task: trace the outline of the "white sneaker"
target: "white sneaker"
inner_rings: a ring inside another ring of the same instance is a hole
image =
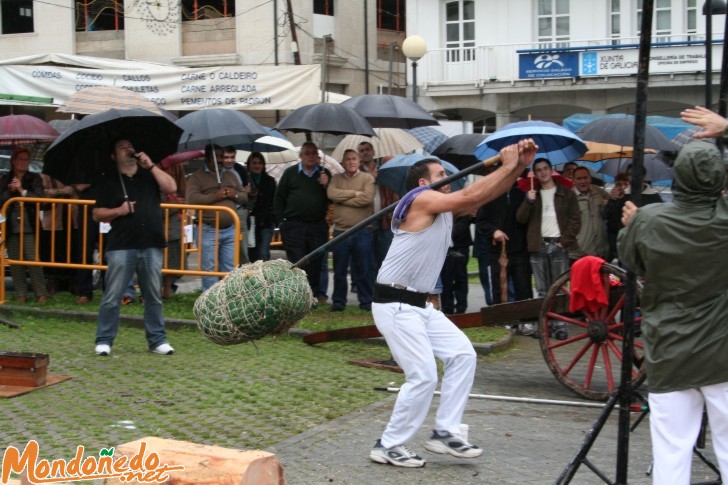
[[[111,351],[111,347],[109,345],[105,344],[99,344],[95,346],[95,353],[100,356],[106,356],[110,355]]]
[[[167,343],[163,343],[153,349],[152,350],[153,353],[163,355],[171,355],[175,352],[174,351],[173,347],[169,344]]]

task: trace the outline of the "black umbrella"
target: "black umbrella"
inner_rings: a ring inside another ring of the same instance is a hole
[[[631,147],[634,143],[634,135],[635,119],[626,117],[624,118],[606,118],[593,121],[583,126],[574,133],[586,141],[605,143],[626,147]],[[674,151],[675,148],[668,138],[658,129],[652,126],[646,125],[644,138],[645,140],[644,147],[655,150]]]
[[[242,150],[248,150],[258,138],[268,135],[268,130],[248,115],[239,111],[217,108],[206,109],[190,113],[177,120],[176,124],[185,131],[179,139],[179,151],[186,151],[205,148],[209,144],[216,144],[222,146],[234,146]]]
[[[110,157],[113,143],[122,137],[131,141],[136,149],[147,154],[154,162],[158,162],[167,156],[177,151],[178,139],[182,132],[180,128],[163,116],[140,108],[126,110],[112,109],[85,117],[57,138],[45,153],[43,172],[67,184],[93,182],[97,175],[115,167]]]
[[[340,104],[354,109],[363,116],[376,128],[392,128],[409,129],[423,126],[438,125],[439,123],[436,119],[416,103],[406,98],[392,95],[379,94],[375,95],[362,95],[351,98]]]
[[[476,147],[484,141],[487,135],[481,134],[462,134],[453,136],[444,142],[433,151],[432,154],[453,164],[460,169],[462,169],[479,161],[474,154]]]
[[[277,129],[290,131],[298,133],[306,133],[317,132],[338,135],[352,134],[370,136],[375,136],[372,126],[365,118],[352,108],[338,104],[323,103],[304,106],[293,111],[276,125]]]

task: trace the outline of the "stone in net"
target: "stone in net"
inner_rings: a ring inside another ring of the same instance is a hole
[[[261,261],[240,266],[198,298],[193,309],[200,331],[213,342],[224,345],[248,342],[273,334],[279,334],[286,331],[309,312],[315,301],[304,271],[293,267],[290,262],[283,260]]]

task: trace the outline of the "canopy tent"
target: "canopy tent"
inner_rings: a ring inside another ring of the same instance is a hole
[[[693,126],[677,118],[662,116],[647,116],[647,124],[658,129],[669,139],[671,139],[684,130]],[[575,132],[583,126],[595,120],[607,118],[625,118],[623,117],[635,118],[631,115],[619,114],[574,114],[564,119],[561,125],[573,132]]]

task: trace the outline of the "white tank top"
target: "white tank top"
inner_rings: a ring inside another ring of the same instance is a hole
[[[414,233],[392,228],[394,235],[393,241],[378,273],[377,282],[383,284],[396,284],[405,286],[412,290],[423,293],[433,293],[448,250],[452,245],[452,238],[453,216],[450,212],[437,215],[431,225],[421,231]]]

